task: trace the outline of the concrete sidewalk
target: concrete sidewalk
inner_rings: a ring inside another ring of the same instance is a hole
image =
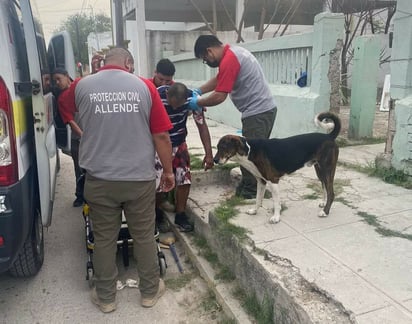
[[[246,228],[250,239],[249,246],[243,246],[240,254],[233,250],[233,258],[248,253],[248,258],[254,263],[249,270],[238,265],[236,276],[240,278],[247,273],[252,277],[247,283],[259,290],[255,276],[258,272],[271,282],[260,282],[262,291],[272,286],[283,291],[284,295],[275,294],[275,314],[277,306],[291,315],[274,316],[284,322],[351,323],[412,323],[412,192],[338,165],[335,178],[335,200],[328,218],[317,218],[320,186],[313,168],[304,168],[289,176],[285,176],[280,182],[280,193],[283,209],[280,224],[269,224],[270,201],[265,198],[264,207],[254,216],[246,215],[247,205],[239,206],[239,214],[231,221],[236,225]],[[189,204],[196,226],[196,231],[205,235],[204,231],[213,231],[212,210],[233,193],[235,188],[234,182],[226,182],[219,174],[207,171],[206,176],[194,176]],[[341,148],[339,161],[355,164],[367,164],[373,162],[376,156],[384,151],[384,144]],[[239,134],[239,130],[208,120],[214,153],[218,139],[225,134]],[[189,119],[188,145],[191,153],[204,153],[194,122]]]

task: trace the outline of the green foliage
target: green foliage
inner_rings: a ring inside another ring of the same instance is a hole
[[[338,137],[336,140],[337,145],[340,147],[344,147],[362,145],[367,145],[384,143],[386,142],[386,138],[380,137],[367,137],[357,140],[350,140],[346,138],[342,137]]]
[[[221,311],[221,307],[217,301],[215,296],[213,293],[209,292],[209,295],[205,298],[202,300],[201,305],[202,307],[206,312],[213,313]]]
[[[202,170],[204,169],[203,160],[203,154],[190,154],[190,158],[191,170]],[[227,164],[219,165],[215,165],[213,169],[230,170],[240,165],[236,163],[225,163]]]
[[[323,193],[321,183],[318,181],[313,181],[309,183],[308,183],[306,187],[312,189],[314,192],[303,196],[304,199],[313,200],[319,199],[322,195]],[[344,190],[343,187],[348,186],[350,186],[350,181],[346,179],[335,179],[334,184],[334,192],[336,197],[342,194]]]
[[[367,174],[367,175],[382,179],[384,182],[392,184],[408,189],[412,189],[412,182],[411,177],[402,171],[398,170],[394,168],[386,168],[378,166],[374,163],[370,163],[365,166],[358,165],[342,162],[338,162],[338,164],[350,169]]]
[[[236,279],[236,277],[235,275],[228,266],[226,266],[222,265],[215,277],[215,279],[224,281],[225,282],[230,282]]]
[[[407,234],[387,228],[383,226],[375,215],[372,215],[365,212],[361,212],[356,213],[365,220],[365,222],[370,225],[375,227],[375,231],[381,235],[383,236],[390,237],[395,237],[402,238],[410,240],[412,240],[412,234]]]
[[[408,175],[399,170],[397,170],[393,168],[385,169],[387,168],[381,168],[374,166],[372,166],[369,170],[369,174],[375,177],[381,178],[384,181],[388,183],[397,185],[402,186],[408,189],[412,189],[412,183]]]
[[[348,207],[354,209],[356,209],[356,207],[350,202],[346,199],[342,197],[335,197],[334,201],[337,202],[339,202]]]
[[[92,15],[80,14],[79,13],[70,16],[64,21],[63,21],[61,25],[55,32],[59,32],[65,30],[69,33],[71,38],[76,62],[80,62],[83,64],[88,64],[89,62],[88,57],[87,38],[90,33],[98,33],[112,30],[111,29],[111,18],[103,14]]]
[[[310,194],[305,195],[304,194],[303,199],[308,200],[315,200],[319,199],[319,195],[314,193],[312,193]]]
[[[203,256],[212,266],[216,271],[215,279],[220,280],[225,282],[229,282],[235,280],[235,276],[228,266],[222,265],[219,261],[218,256],[212,249],[208,244],[206,239],[201,236],[194,237],[192,242],[198,247],[199,251],[199,255]]]
[[[239,167],[239,164],[237,163],[224,163],[226,164],[218,165],[217,166],[218,168],[224,170],[230,170],[234,168]]]
[[[214,210],[215,215],[219,222],[218,227],[219,235],[226,237],[230,237],[233,235],[242,241],[247,238],[247,229],[232,224],[228,221],[239,213],[236,207],[245,203],[243,199],[236,196],[234,196],[229,199],[225,201]]]
[[[238,211],[235,207],[242,204],[243,200],[242,198],[236,196],[232,196],[231,198],[225,201],[218,206],[215,210],[216,217],[221,221],[225,223],[227,223],[228,222],[230,218],[234,217],[238,212]]]
[[[249,294],[242,288],[238,287],[233,293],[234,296],[241,301],[242,306],[246,311],[246,312],[252,316],[256,319],[256,323],[261,324],[269,324],[274,323],[274,313],[273,300],[265,296],[261,303],[255,294]]]
[[[194,244],[200,249],[199,255],[203,256],[214,268],[216,268],[220,266],[220,265],[217,254],[216,253],[212,251],[211,247],[208,245],[207,241],[204,237],[200,236],[195,236],[193,239]]]
[[[176,291],[178,291],[183,288],[192,281],[195,276],[193,273],[185,273],[176,278],[170,278],[165,280],[166,284],[169,290],[170,289]]]
[[[200,159],[198,155],[190,155],[190,164],[191,170],[203,170],[204,168],[203,164],[203,160],[201,157]]]

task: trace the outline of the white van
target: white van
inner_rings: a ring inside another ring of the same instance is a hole
[[[40,22],[36,16],[29,0],[0,0],[0,169],[0,273],[8,270],[13,276],[24,277],[35,275],[42,267],[44,256],[44,248],[43,227],[51,224],[56,178],[58,167],[58,151],[56,145],[56,133],[54,119],[56,114],[55,99],[51,91],[50,74],[55,66],[70,68],[64,65],[73,57],[71,45],[61,48],[69,54],[60,52],[60,57],[56,57],[55,51],[51,50],[47,53]],[[74,67],[74,58],[70,64]],[[67,33],[60,36],[66,38]]]

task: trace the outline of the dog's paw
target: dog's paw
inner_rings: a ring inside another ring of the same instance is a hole
[[[280,215],[275,215],[271,217],[270,216],[269,223],[274,224],[278,223],[280,220]]]
[[[249,215],[256,215],[257,213],[257,209],[253,208],[252,209],[248,209],[246,213]]]
[[[318,217],[327,217],[328,215],[323,211],[325,210],[320,210],[318,214]]]

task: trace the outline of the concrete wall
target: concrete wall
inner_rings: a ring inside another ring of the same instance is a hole
[[[370,35],[357,37],[354,42],[354,49],[353,66],[352,81],[355,86],[352,88],[351,97],[351,102],[350,117],[348,133],[348,137],[352,139],[359,139],[373,136],[373,124],[375,115],[378,73],[380,46],[380,40],[378,36]]]
[[[146,30],[147,48],[147,57],[148,71],[153,72],[156,64],[160,59],[183,53],[187,53],[192,54],[194,44],[199,35],[206,34],[211,34],[207,31],[181,31],[150,30]],[[217,33],[217,37],[223,42],[228,43],[235,43],[238,35],[233,31],[223,31]],[[246,42],[256,41],[258,33],[250,30],[243,30],[242,36]],[[127,38],[132,40],[134,34],[129,32]],[[264,36],[269,37],[269,32]]]
[[[390,90],[391,98],[395,100],[395,134],[392,145],[392,164],[396,169],[401,170],[412,176],[412,31],[412,1],[408,0],[398,0],[397,5],[397,10],[394,18],[394,36],[391,63],[391,88]]]
[[[274,38],[242,44],[240,45],[255,53],[261,53],[268,50],[274,53],[285,50],[289,52],[295,48],[306,48],[310,46],[309,56],[310,62],[307,72],[310,76],[310,86],[301,88],[294,84],[270,83],[270,88],[278,107],[278,113],[271,137],[284,137],[307,132],[311,132],[315,130],[313,119],[317,113],[329,110],[330,106],[330,86],[329,77],[331,65],[330,61],[337,49],[337,45],[342,38],[343,22],[343,14],[321,13],[315,17],[314,32],[303,35],[292,35],[279,38]],[[195,59],[192,53],[183,54],[169,57],[176,64],[176,79],[185,83],[191,87],[196,87],[202,84],[212,76],[216,69],[211,69],[202,64],[201,60]],[[228,98],[224,103],[218,106],[208,108],[206,114],[210,118],[241,129],[240,114]],[[274,79],[272,75],[273,69],[263,69],[267,79]],[[269,54],[267,60],[272,59]],[[260,63],[265,66],[265,61]]]

